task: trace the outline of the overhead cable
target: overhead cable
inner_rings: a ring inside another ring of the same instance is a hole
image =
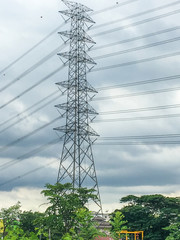
[[[147,14],[161,10],[167,8],[178,5],[179,3],[180,5],[180,1],[178,1],[180,0],[173,2],[169,4],[167,4],[151,9],[135,14],[119,19],[117,19],[113,21],[109,21],[105,23],[98,25],[93,26],[91,29],[92,30],[103,27],[107,27],[109,25],[116,24],[116,23],[124,21],[130,19],[137,17],[142,16],[146,14]]]
[[[46,107],[50,104],[54,102],[55,100],[59,99],[62,95],[62,94],[60,95],[59,93],[59,95],[55,97],[49,101],[37,108],[33,111],[22,117],[19,119],[18,117],[17,121],[13,122],[14,123],[10,124],[6,127],[1,130],[0,129],[0,134],[1,134],[7,130],[9,130],[9,129],[17,124],[18,124],[22,121],[28,118],[34,114],[35,113],[41,110]]]
[[[27,75],[33,71],[47,61],[52,57],[55,56],[56,53],[64,48],[65,44],[62,44],[62,45],[54,50],[49,54],[44,57],[39,61],[25,71],[20,75],[0,89],[0,92],[4,91],[6,89],[15,83],[20,80]]]
[[[97,72],[99,71],[112,69],[122,67],[138,64],[143,63],[159,60],[167,58],[175,57],[180,55],[180,52],[173,52],[175,53],[170,53],[154,57],[141,59],[140,60],[136,60],[128,62],[117,64],[106,66],[104,67],[94,68],[88,72]]]
[[[117,95],[102,97],[97,98],[93,98],[91,101],[107,100],[111,99],[120,98],[133,97],[147,95],[152,94],[156,94],[169,92],[176,91],[180,90],[180,87],[176,87],[174,88],[169,88],[163,89],[153,90],[141,92],[138,92],[126,94]]]
[[[4,91],[6,89],[24,77],[33,71],[44,63],[56,54],[56,53],[64,48],[65,44],[62,44],[61,47],[59,47],[55,49],[49,54],[43,58],[35,64],[29,68],[19,76],[17,77],[12,81],[0,89],[0,92]],[[178,41],[180,40],[180,37],[175,37],[177,38],[174,38],[158,42],[146,45],[128,49],[126,50],[120,51],[113,53],[111,53],[94,57],[94,59],[102,59],[104,58],[118,55],[135,51],[142,50],[148,48],[157,46],[173,42]],[[114,47],[114,43],[106,45],[105,45],[101,47],[101,46],[98,48],[103,48],[108,47],[113,45]],[[172,30],[171,31],[175,30],[180,29],[180,27],[176,27],[172,29],[168,29],[170,30],[168,31]],[[123,42],[129,41],[128,40],[124,40],[117,43],[119,44]],[[129,39],[129,40],[130,41],[138,38]],[[159,31],[162,33],[164,33],[165,29],[164,31]],[[159,32],[155,34],[160,34]],[[143,36],[146,37],[147,37],[147,35]],[[142,37],[137,37],[140,38]]]
[[[1,127],[15,119],[19,117],[23,114],[27,112],[38,105],[42,103],[46,100],[52,97],[58,93],[59,93],[59,90],[57,90],[53,92],[47,96],[36,102],[32,105],[21,112],[17,114],[16,114],[4,121],[5,122],[0,123],[0,127]]]
[[[167,76],[159,78],[149,79],[149,80],[133,82],[121,84],[116,85],[112,85],[103,87],[95,88],[99,91],[103,91],[118,88],[123,88],[135,86],[140,85],[149,84],[158,82],[174,80],[180,78],[180,75],[175,75],[171,76]],[[42,103],[46,100],[52,97],[58,93],[59,93],[59,90],[57,90],[52,93],[39,101],[38,101],[26,109],[19,113],[11,117],[5,121],[1,123],[0,122],[0,127],[1,127],[15,119],[21,117],[21,115],[27,112],[38,105]],[[178,90],[180,89],[176,89],[174,90]],[[170,90],[172,90],[171,88]],[[100,98],[99,100],[101,100]]]
[[[169,109],[180,108],[180,104],[174,104],[172,105],[168,105],[160,106],[152,107],[140,108],[132,109],[128,109],[113,111],[99,112],[99,115],[109,115],[113,114],[126,113],[138,112],[149,111],[160,110]]]
[[[158,46],[170,43],[175,42],[180,40],[180,37],[177,37],[173,38],[157,42],[141,46],[128,49],[114,52],[98,56],[93,57],[94,61],[95,60],[111,57],[114,56],[112,57],[119,55],[127,53],[131,53],[132,52],[141,50],[149,48]]]
[[[47,149],[52,146],[53,146],[61,141],[61,138],[56,138],[58,139],[55,139],[49,142],[34,149],[20,156],[15,159],[9,161],[0,165],[0,170],[3,170],[15,165],[23,161],[28,159],[29,158],[42,151]]]
[[[12,62],[0,71],[0,75],[1,74],[9,68],[11,67],[20,60],[32,51],[46,40],[55,33],[62,27],[66,24],[64,23],[54,29],[53,31],[46,36],[36,44],[24,53],[19,57]],[[159,9],[165,8],[174,5],[179,4],[179,1],[177,1],[160,7],[159,7],[155,9],[148,10],[148,11],[137,14],[130,16],[126,17],[126,18],[123,20],[135,17],[145,14],[147,14],[149,12],[157,11]],[[94,12],[94,14],[96,14],[110,10],[114,8],[120,7],[120,6],[135,2],[135,1],[139,1],[137,0],[132,1],[128,1],[111,7],[107,8]],[[107,26],[107,24],[111,24],[120,21],[121,21],[124,19],[119,19],[111,23],[110,22],[102,24],[103,25],[95,26],[98,27]],[[136,24],[138,23],[133,23],[133,25]],[[160,16],[162,17],[161,14]]]
[[[0,152],[2,152],[6,150],[10,147],[16,144],[29,137],[35,134],[48,126],[60,119],[60,117],[58,117],[49,122],[41,126],[27,134],[9,143],[4,146],[3,145],[0,149]]]
[[[63,23],[57,27],[51,32],[39,41],[39,42],[34,45],[21,55],[8,65],[1,70],[0,69],[0,74],[4,73],[4,72],[15,64],[19,61],[24,57],[27,55],[49,38],[65,25],[66,22]],[[138,0],[132,0],[134,1],[130,0],[130,1],[128,0],[128,1],[111,6],[107,8],[105,8],[101,10],[96,11],[91,14],[96,15],[98,15],[96,14],[102,13],[106,11],[112,10],[112,9],[116,8],[129,4],[133,3],[137,1],[140,1]]]
[[[89,49],[89,51],[93,51],[101,49],[110,47],[118,45],[127,43],[138,40],[151,37],[154,36],[155,36],[166,33],[175,31],[180,30],[180,27],[178,26],[175,27],[166,29],[160,31],[154,32],[148,34],[142,35],[135,37],[119,41],[118,41],[111,43],[105,44],[100,46],[96,46],[92,48]]]
[[[94,120],[93,123],[111,122],[124,121],[132,121],[147,120],[162,119],[171,118],[175,118],[180,117],[180,114],[165,114],[167,115],[163,115],[147,116],[132,117],[126,118],[128,117],[120,118],[106,119]]]
[[[11,99],[2,105],[1,104],[0,109],[4,108],[5,107],[11,103],[18,99],[24,95],[29,92],[36,87],[47,80],[53,76],[57,73],[64,68],[65,65],[62,65],[59,67],[54,71],[49,74],[45,77],[43,78],[39,81],[30,87],[25,90],[15,97]]]
[[[13,84],[18,81],[25,76],[34,70],[50,58],[54,56],[57,52],[58,51],[62,48],[64,48],[65,44],[64,42],[62,45],[54,50],[49,54],[42,59],[38,62],[32,66],[24,72],[19,76],[9,83],[0,89],[0,92],[4,91],[6,89]],[[102,35],[107,33],[105,32],[101,33],[96,34],[98,35]],[[148,22],[151,19],[145,19],[144,21]],[[137,24],[138,23],[134,23],[129,26],[133,26]],[[111,29],[111,31],[116,31],[117,29],[116,27],[115,29]],[[100,56],[99,55],[98,59],[104,58]],[[164,15],[159,15],[162,17],[164,17]],[[121,29],[125,28],[123,27],[125,26],[121,27]],[[178,26],[177,29],[179,28]],[[170,14],[169,12],[168,14]],[[128,51],[130,51],[129,49]],[[113,57],[113,54],[112,55]]]
[[[169,39],[169,40],[162,41],[155,43],[150,44],[143,46],[138,47],[129,49],[123,51],[119,51],[117,52],[104,55],[99,56],[94,58],[95,59],[101,59],[107,57],[109,57],[125,53],[139,50],[147,48],[152,47],[163,44],[166,44],[171,42],[178,41],[180,40],[180,37],[176,37],[178,38]],[[24,92],[16,97],[12,99],[8,102],[5,105],[5,106],[12,102],[26,93],[29,92],[29,88],[24,94]],[[43,82],[45,81],[43,80],[39,82],[36,84],[32,86],[37,86]],[[128,62],[130,63],[125,63],[122,65],[128,65],[126,64],[130,65],[134,63],[132,62]],[[4,107],[4,105],[2,105],[1,107],[0,105],[0,109]],[[93,71],[97,71],[97,69],[93,69],[95,70],[91,70]],[[151,61],[150,60],[150,59],[148,60],[146,59],[146,61]],[[142,60],[139,60],[138,62],[140,61],[141,63]],[[32,88],[30,88],[30,90],[34,88],[34,87]],[[100,69],[99,67],[98,70]],[[143,60],[144,62],[145,60]]]
[[[55,33],[62,27],[63,27],[65,23],[62,24],[57,27],[51,32],[37,43],[34,45],[24,53],[8,65],[1,70],[0,73],[1,74],[11,67],[16,63],[21,60],[21,59],[27,55],[40,45]]]
[[[119,27],[114,28],[112,29],[97,33],[92,35],[92,37],[94,37],[107,34],[111,33],[125,29],[127,29],[127,28],[139,25],[153,21],[167,17],[177,14],[179,14],[180,13],[180,9],[179,9],[177,10],[176,10],[166,13],[153,17],[142,20],[129,24]]]
[[[97,146],[104,145],[118,145],[116,146],[123,145],[180,145],[180,141],[154,141],[152,142],[148,141],[144,142],[146,141],[140,142],[137,141],[133,142],[97,142],[93,144],[95,145],[99,145]]]
[[[175,80],[180,78],[180,75],[173,75],[171,76],[167,76],[159,78],[157,78],[141,81],[134,82],[124,83],[116,85],[111,85],[103,87],[95,88],[99,91],[103,91],[117,88],[123,88],[135,86],[154,83],[165,81]]]
[[[133,136],[126,136],[110,137],[101,137],[97,140],[117,140],[132,139],[150,139],[165,138],[179,138],[180,136],[180,134],[163,134],[157,135],[158,134],[154,135],[146,135],[138,136],[140,135],[136,136],[132,135]]]
[[[16,177],[12,178],[11,179],[4,182],[0,184],[0,188],[1,187],[5,185],[20,179],[21,178],[22,178],[31,174],[33,174],[33,173],[43,169],[46,168],[46,167],[51,165],[55,163],[56,161],[57,163],[57,159],[53,161],[51,161],[51,162],[47,164],[34,169],[27,172],[23,174]]]
[[[12,62],[1,70],[0,73],[1,74],[5,71],[11,67],[16,63],[21,60],[21,59],[27,55],[40,45],[55,33],[62,27],[63,27],[65,23],[63,23],[57,27],[51,32],[37,43],[29,49],[19,57],[17,58]]]
[[[92,12],[93,13],[89,15],[95,15],[108,11],[119,8],[120,7],[130,4],[134,3],[140,0],[129,0],[121,3],[117,2],[115,5],[111,6],[108,7],[103,9]]]

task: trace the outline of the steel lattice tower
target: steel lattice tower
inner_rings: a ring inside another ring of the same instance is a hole
[[[64,132],[64,140],[57,182],[68,182],[72,183],[73,187],[86,187],[89,189],[94,189],[98,199],[94,201],[98,206],[99,212],[102,212],[100,197],[94,161],[92,149],[93,139],[99,135],[90,127],[90,123],[97,114],[95,110],[89,105],[89,101],[93,94],[98,92],[87,82],[87,73],[88,69],[96,64],[92,58],[87,53],[88,48],[93,46],[95,43],[89,35],[86,32],[88,24],[94,24],[94,22],[88,14],[92,10],[81,4],[65,0],[61,0],[69,9],[59,13],[66,15],[71,22],[71,30],[67,31],[59,32],[60,36],[67,37],[70,43],[70,52],[58,53],[59,56],[65,58],[69,64],[68,71],[68,81],[58,82],[58,86],[65,88],[67,93],[67,102],[55,106],[58,108],[65,111],[66,121],[65,126],[56,128],[54,130]]]

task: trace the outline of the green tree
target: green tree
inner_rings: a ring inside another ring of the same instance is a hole
[[[165,231],[164,228],[169,226],[169,225],[177,222],[177,217],[180,212],[180,198],[167,197],[160,195],[146,195],[139,197],[132,195],[126,196],[128,197],[124,197],[119,201],[128,205],[124,207],[120,210],[124,215],[126,220],[128,221],[127,225],[130,230],[134,231],[141,230],[145,231],[145,239],[158,240],[164,240],[169,235],[169,231]]]
[[[26,234],[18,225],[17,227],[13,229],[11,226],[9,230],[7,227],[7,234],[4,239],[5,240],[37,240],[39,239],[36,234],[32,232],[28,234],[28,237]]]
[[[170,233],[168,237],[167,236],[166,240],[179,240],[180,238],[180,215],[179,215],[176,223],[172,224],[169,226],[165,228],[164,229],[168,231]]]
[[[18,226],[19,222],[18,222],[21,211],[20,208],[21,206],[19,201],[18,203],[8,208],[2,208],[0,211],[0,218],[4,219],[3,220],[4,227],[3,236],[4,238],[5,236],[8,228],[9,232],[11,230],[17,226]]]
[[[45,217],[40,219],[39,224],[42,226],[41,231],[42,234],[47,237],[49,229],[51,230],[51,235],[53,240],[62,238],[65,234],[70,232],[71,229],[73,229],[78,210],[84,207],[87,202],[91,199],[95,199],[97,197],[92,193],[95,191],[82,188],[74,189],[70,183],[63,184],[57,183],[55,185],[47,184],[46,187],[47,189],[42,191],[42,193],[47,198],[49,202],[49,206],[45,212]]]
[[[114,239],[119,239],[119,233],[117,232],[121,232],[120,231],[128,228],[127,227],[125,224],[128,222],[125,220],[123,220],[125,216],[121,213],[123,212],[117,211],[115,211],[112,215],[112,216],[110,220],[110,224],[112,225],[111,234]]]
[[[90,211],[86,208],[81,208],[77,210],[76,213],[74,221],[74,226],[71,230],[70,232],[72,233],[73,239],[75,239],[79,240],[80,239],[87,240],[96,239],[94,238],[103,234],[99,232],[96,227],[97,224],[93,221],[93,217]]]
[[[19,216],[20,220],[20,226],[21,228],[25,233],[27,237],[31,235],[33,234],[31,233],[36,233],[37,235],[38,231],[38,228],[39,230],[41,226],[38,223],[38,221],[39,219],[44,217],[45,215],[44,213],[28,211],[25,211],[19,214],[21,215]]]
[[[8,208],[2,208],[0,212],[0,216],[3,220],[4,226],[3,239],[8,240],[34,240],[39,239],[37,236],[38,231],[36,229],[38,226],[35,222],[38,218],[43,216],[45,214],[36,212],[34,213],[31,211],[25,211],[23,212],[20,210],[21,206],[19,201],[18,203]],[[42,240],[44,240],[43,237]]]

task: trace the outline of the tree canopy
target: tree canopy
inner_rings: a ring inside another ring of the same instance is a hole
[[[5,237],[6,230],[12,228],[13,228],[13,227],[18,225],[18,221],[20,216],[21,211],[20,208],[21,206],[19,201],[18,203],[8,208],[2,208],[0,212],[0,218],[4,219],[3,220],[4,229],[3,230],[3,237]]]
[[[89,200],[96,199],[92,189],[80,188],[73,188],[71,184],[64,184],[56,183],[55,185],[47,184],[42,193],[48,200],[46,211],[42,213],[29,211],[22,211],[20,202],[8,208],[2,208],[0,211],[0,216],[3,220],[4,225],[3,238],[5,240],[46,240],[50,239],[57,240],[92,240],[97,239],[96,237],[104,235],[98,229],[92,214],[86,206],[86,204]],[[114,239],[119,239],[119,233],[121,230],[138,231],[144,231],[144,240],[180,240],[180,198],[166,197],[157,193],[156,195],[149,195],[137,196],[131,195],[121,198],[120,202],[126,205],[119,210],[115,210],[112,214],[109,222],[112,226],[110,234]]]
[[[47,184],[46,187],[47,189],[43,190],[42,193],[47,198],[49,202],[49,206],[47,208],[45,212],[45,217],[41,218],[41,224],[43,229],[42,233],[46,236],[48,229],[51,229],[51,235],[54,240],[62,238],[65,234],[68,239],[69,232],[72,236],[74,233],[74,240],[77,233],[77,228],[81,226],[81,234],[83,234],[83,228],[85,232],[85,228],[82,227],[84,222],[85,226],[90,230],[90,226],[93,231],[95,230],[93,227],[92,221],[90,221],[92,218],[90,213],[85,206],[85,205],[89,200],[96,199],[96,196],[92,193],[95,191],[91,189],[81,188],[73,188],[70,183],[64,184],[56,183],[55,185]],[[80,239],[90,239],[86,237]],[[88,225],[89,222],[92,225]],[[79,222],[81,223],[79,226]]]
[[[167,197],[160,195],[144,195],[139,197],[131,195],[121,198],[120,202],[127,205],[120,210],[124,215],[126,220],[128,221],[127,226],[130,230],[134,231],[139,230],[143,230],[145,233],[145,239],[158,240],[163,240],[167,238],[170,232],[170,229],[165,230],[163,229],[173,224],[177,223],[178,216],[180,213],[180,198],[176,197],[177,198]]]

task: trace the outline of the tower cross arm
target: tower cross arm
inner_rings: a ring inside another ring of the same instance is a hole
[[[73,13],[72,12],[72,11],[68,9],[68,10],[59,11],[59,13],[69,17],[71,17]]]
[[[85,63],[92,64],[96,65],[96,63],[86,52],[85,58],[84,56],[84,60],[87,62]]]
[[[91,9],[86,6],[82,4],[66,0],[60,0],[70,9],[78,8],[85,12],[88,12],[93,10]]]
[[[79,41],[87,42],[93,44],[97,43],[84,31],[84,34],[83,35],[79,35],[77,36]],[[70,39],[71,39],[75,36],[74,35],[71,31],[60,31],[62,32],[58,32],[58,34],[66,37]]]
[[[91,23],[95,24],[95,21],[85,12],[82,13],[82,19],[83,17],[85,21]]]
[[[60,31],[62,32],[58,32],[58,34],[64,36],[68,38],[71,38],[72,36],[72,35],[71,31]]]
[[[89,43],[96,44],[96,43],[88,34],[84,32],[84,35],[83,40]]]
[[[67,10],[59,11],[59,13],[60,13],[67,16],[71,18],[73,17],[77,17],[78,14],[78,18],[82,19],[87,22],[95,24],[93,23],[95,23],[91,17],[84,11],[83,10],[77,13],[77,12],[78,11],[69,9]]]
[[[58,53],[57,55],[61,57],[63,57],[69,60],[70,58],[70,53],[68,52],[64,52],[62,53]]]

